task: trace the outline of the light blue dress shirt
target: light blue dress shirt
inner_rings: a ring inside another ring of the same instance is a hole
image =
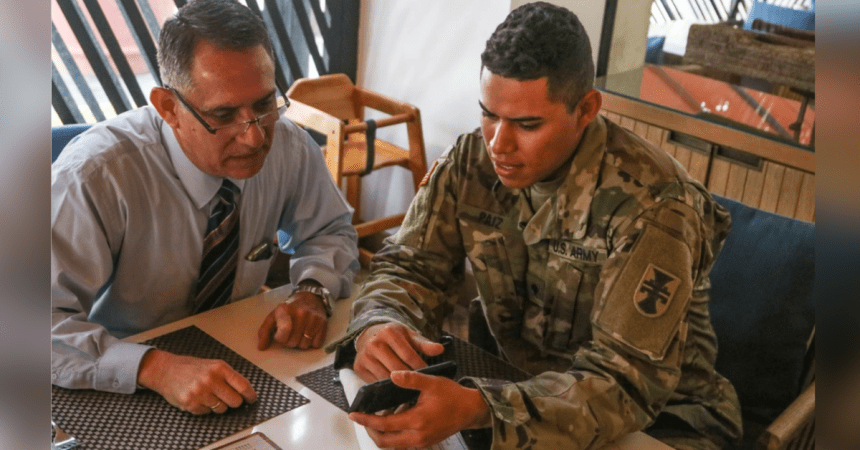
[[[133,393],[141,357],[150,347],[118,340],[191,315],[207,220],[223,179],[203,173],[184,155],[171,129],[150,105],[97,124],[71,142],[52,166],[52,256],[51,260],[52,314],[52,383],[58,386]],[[278,236],[282,251],[291,254],[290,279],[296,282],[311,278],[321,283],[336,297],[349,296],[357,268],[357,235],[351,223],[352,210],[331,179],[319,148],[302,129],[283,117],[276,123],[271,150],[260,173],[245,180],[232,180],[241,190],[239,259],[232,300],[253,296],[263,285],[273,258],[251,262],[244,258],[253,248]],[[246,323],[235,326],[257,328],[260,324]]]

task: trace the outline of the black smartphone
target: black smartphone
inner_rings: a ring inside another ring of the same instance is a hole
[[[396,385],[389,378],[371,383],[361,387],[349,408],[349,412],[359,412],[371,414],[388,409],[392,409],[404,404],[416,401],[420,394],[419,390],[403,388]],[[415,371],[424,374],[445,377],[451,379],[456,375],[457,365],[455,361],[448,361],[419,369]]]

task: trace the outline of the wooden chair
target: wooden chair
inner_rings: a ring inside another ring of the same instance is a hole
[[[415,192],[427,170],[419,109],[411,105],[356,86],[343,74],[331,74],[312,79],[303,78],[295,81],[286,94],[292,102],[286,113],[287,117],[302,126],[322,134],[326,139],[323,149],[327,166],[336,184],[340,187],[346,178],[346,198],[355,211],[353,220],[360,239],[400,225],[405,217],[404,213],[363,222],[361,218],[361,177],[383,167],[400,166],[410,171]],[[408,150],[388,142],[375,138],[375,129],[405,123],[408,139]],[[366,107],[389,115],[375,120],[364,120],[364,114]],[[366,266],[372,254],[369,250],[359,248],[361,264]]]

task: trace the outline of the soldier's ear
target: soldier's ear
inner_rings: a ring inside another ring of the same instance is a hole
[[[583,129],[594,119],[601,109],[602,103],[602,95],[597,89],[592,89],[586,93],[577,105],[576,109],[579,114],[577,121],[577,127],[579,130]]]

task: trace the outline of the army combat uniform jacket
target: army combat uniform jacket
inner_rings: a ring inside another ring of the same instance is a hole
[[[412,203],[401,229],[373,259],[372,271],[353,305],[353,319],[340,345],[348,345],[367,325],[396,320],[434,338],[456,299],[449,288],[457,283],[465,258],[470,262],[489,327],[504,357],[534,377],[519,383],[488,379],[471,379],[490,407],[493,424],[493,448],[595,449],[629,432],[645,429],[660,414],[673,415],[673,420],[717,442],[737,439],[741,432],[739,403],[732,385],[714,370],[717,342],[708,316],[709,271],[731,226],[728,214],[710,198],[702,185],[692,179],[674,159],[632,133],[598,116],[586,129],[561,188],[543,204],[530,206],[522,191],[505,187],[496,176],[479,131],[464,135],[434,165]]]

